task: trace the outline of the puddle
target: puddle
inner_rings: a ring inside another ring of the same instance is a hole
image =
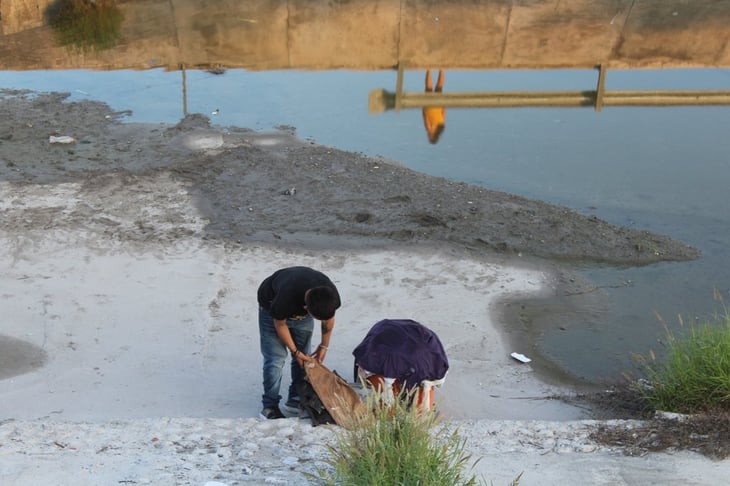
[[[0,380],[23,374],[37,369],[41,367],[46,363],[47,355],[44,350],[30,343],[8,336],[0,335]]]

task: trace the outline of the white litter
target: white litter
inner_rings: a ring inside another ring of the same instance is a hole
[[[531,362],[531,359],[522,354],[514,352],[510,354],[511,357],[523,363],[527,363]]]
[[[50,136],[49,139],[49,143],[71,144],[76,142],[76,139],[70,136]]]
[[[197,130],[193,132],[185,134],[179,139],[184,146],[192,150],[213,150],[221,148],[224,143],[223,137],[221,133],[210,130]]]

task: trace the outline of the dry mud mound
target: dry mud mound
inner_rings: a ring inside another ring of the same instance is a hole
[[[205,236],[237,243],[270,242],[308,247],[384,244],[389,241],[449,243],[478,253],[523,254],[547,259],[618,264],[644,264],[666,260],[687,260],[699,257],[699,250],[660,234],[617,226],[564,207],[418,173],[392,162],[298,140],[288,128],[269,135],[235,127],[211,127],[205,115],[189,115],[176,126],[122,123],[123,115],[96,101],[65,102],[66,94],[39,94],[0,90],[0,180],[14,187],[82,182],[86,194],[96,194],[102,206],[117,194],[129,201],[117,200],[116,211],[139,211],[146,201],[170,196],[155,193],[160,178],[170,177],[183,182],[206,218]],[[94,221],[100,231],[114,231],[119,238],[148,239],[156,237],[142,226],[121,231],[110,221],[93,220],[94,207],[69,209],[60,204],[56,213],[40,215],[26,209],[6,213],[0,225],[6,232],[32,228],[88,225]],[[166,239],[190,231],[176,214],[174,207],[168,206]],[[50,143],[52,135],[73,137],[74,143]],[[134,203],[137,192],[145,195]]]

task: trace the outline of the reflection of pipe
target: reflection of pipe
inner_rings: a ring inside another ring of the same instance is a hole
[[[404,93],[400,98],[400,108],[405,109],[433,106],[466,108],[471,107],[495,108],[504,107],[571,107],[596,106],[597,96],[596,91],[548,91],[544,92],[503,92],[443,93]],[[607,91],[603,93],[601,106],[667,106],[690,105],[730,105],[730,91]],[[396,94],[381,89],[370,91],[369,108],[370,113],[376,113],[391,109],[396,109]]]
[[[187,98],[186,75],[186,70],[184,64],[180,64],[180,68],[182,75],[182,93],[183,113],[183,117],[186,117],[188,113],[187,108]]]
[[[382,89],[372,90],[369,95],[369,113],[377,113],[392,109],[421,108],[431,106],[468,108],[466,107],[487,108],[512,107],[574,107],[593,106],[597,112],[604,106],[689,106],[712,105],[730,105],[730,90],[640,90],[604,91],[606,69],[601,65],[597,90],[571,91],[495,92],[468,92],[426,93],[422,92],[406,93],[402,91],[402,67],[399,67],[398,88],[395,93]]]

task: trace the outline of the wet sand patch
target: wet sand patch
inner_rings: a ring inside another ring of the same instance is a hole
[[[43,349],[25,341],[5,335],[0,335],[0,379],[5,379],[32,371],[45,365],[47,359],[47,355]]]

